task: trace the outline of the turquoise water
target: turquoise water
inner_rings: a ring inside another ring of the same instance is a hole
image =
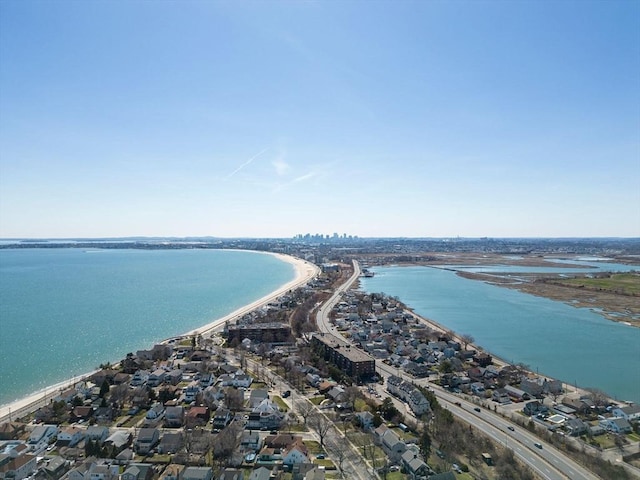
[[[572,385],[598,388],[620,400],[629,400],[640,403],[640,329],[608,320],[593,311],[473,280],[465,279],[448,270],[425,267],[374,267],[375,278],[361,278],[361,289],[368,292],[382,292],[397,297],[417,313],[461,334],[471,334],[477,344],[506,361],[526,364],[543,374],[557,378]],[[517,269],[523,273],[523,266]]]
[[[117,361],[130,352],[148,348],[160,340],[192,330],[223,316],[272,292],[295,277],[293,266],[270,255],[251,252],[191,249],[177,250],[89,250],[72,248],[52,249],[0,249],[0,406],[56,383],[94,369],[101,363]]]

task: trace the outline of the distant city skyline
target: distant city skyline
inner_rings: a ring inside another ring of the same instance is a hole
[[[640,1],[532,1],[380,2],[190,1],[144,2],[3,0],[0,4],[0,238],[85,238],[156,237],[287,238],[306,233],[415,238],[640,237]]]

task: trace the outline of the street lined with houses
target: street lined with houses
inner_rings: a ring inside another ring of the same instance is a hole
[[[486,410],[476,415],[472,414],[475,405],[445,391],[439,387],[431,385],[427,380],[411,379],[400,373],[402,378],[430,387],[440,401],[444,403],[453,413],[498,442],[504,441],[507,448],[511,448],[514,453],[544,478],[555,480],[566,478],[595,480],[597,477],[552,447],[548,445],[541,449],[534,447],[540,440],[520,428],[514,431],[508,430],[510,423]],[[317,322],[320,330],[331,336],[335,330],[330,321],[329,314],[344,293],[350,288],[360,275],[361,271],[358,262],[354,261],[354,271],[349,280],[339,287],[329,300],[319,308],[317,315]],[[376,361],[376,371],[388,382],[389,377],[397,375],[399,372],[380,361]],[[467,409],[462,407],[463,402]]]

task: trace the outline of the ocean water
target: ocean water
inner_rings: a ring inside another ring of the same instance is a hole
[[[200,327],[272,292],[295,277],[295,267],[270,255],[253,252],[197,249],[167,250],[91,249],[65,248],[57,249],[0,249],[0,406],[64,380],[93,370],[102,363],[118,361],[131,352],[152,347],[156,342]]]
[[[627,400],[640,403],[640,329],[611,321],[586,308],[576,308],[566,304],[473,280],[463,278],[448,270],[426,267],[372,267],[376,277],[360,279],[361,289],[368,292],[382,292],[397,297],[421,316],[428,318],[460,334],[472,334],[477,345],[509,362],[527,364],[532,370],[559,379],[568,384],[600,389],[620,400]]]

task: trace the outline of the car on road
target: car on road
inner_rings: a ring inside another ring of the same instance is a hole
[[[536,445],[534,446],[540,449],[544,448],[541,446],[543,445],[537,442],[533,444]]]
[[[508,426],[507,428],[511,431],[514,431],[515,430],[513,426]]]
[[[325,455],[323,454],[319,454],[315,456],[317,457],[315,458],[320,459],[325,459]]]
[[[291,395],[291,390],[288,390],[282,394],[282,398],[286,398]]]
[[[481,412],[481,409],[478,407],[474,407],[474,410],[477,412]]]

